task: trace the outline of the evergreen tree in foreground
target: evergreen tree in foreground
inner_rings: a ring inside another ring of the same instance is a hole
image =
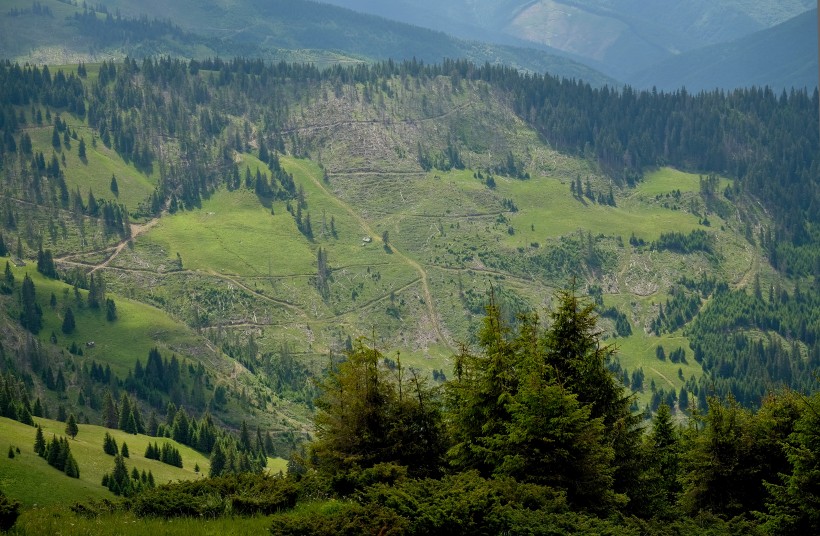
[[[632,468],[640,434],[636,418],[629,411],[630,399],[605,364],[615,350],[599,345],[593,304],[584,304],[571,292],[560,292],[548,329],[542,331],[537,314],[522,315],[516,332],[503,323],[499,307],[492,300],[479,335],[480,353],[475,354],[464,349],[455,359],[454,379],[446,384],[453,445],[449,452],[450,463],[458,470],[476,469],[484,476],[512,476],[518,480],[563,489],[575,505],[603,511],[625,504],[636,470]]]

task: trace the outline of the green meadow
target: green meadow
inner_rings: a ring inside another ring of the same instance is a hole
[[[95,198],[99,201],[103,199],[112,202],[124,204],[131,211],[135,211],[140,203],[144,203],[156,187],[156,173],[148,176],[123,160],[114,150],[106,147],[101,140],[95,138],[94,130],[70,114],[62,114],[61,119],[67,122],[69,128],[77,133],[77,139],[70,138],[70,147],[66,147],[62,142],[63,137],[61,133],[61,149],[54,150],[51,143],[53,129],[52,125],[38,126],[32,122],[30,110],[26,110],[26,117],[30,125],[26,130],[31,137],[33,146],[40,149],[46,158],[46,162],[50,161],[52,153],[56,155],[65,173],[68,190],[75,191],[78,187],[86,202],[89,191],[94,193]],[[86,156],[85,161],[78,156],[80,138],[84,139],[86,147]],[[113,175],[117,178],[118,196],[111,191],[111,181]],[[65,156],[65,165],[61,163]]]
[[[94,425],[79,424],[79,432],[75,439],[69,439],[71,451],[78,463],[80,474],[80,479],[70,478],[48,464],[33,451],[36,428],[0,417],[3,455],[0,459],[0,482],[5,493],[21,501],[27,507],[52,505],[69,505],[86,498],[114,498],[113,494],[101,486],[102,476],[113,469],[115,458],[104,453],[102,447],[105,433],[112,434],[120,448],[124,441],[128,446],[130,457],[125,460],[129,471],[135,466],[139,471],[151,471],[157,484],[180,480],[187,480],[207,475],[210,465],[207,457],[188,447],[177,443],[170,439],[131,434]],[[179,449],[183,459],[183,469],[145,458],[144,454],[149,442],[162,444],[166,441]],[[47,419],[35,418],[35,422],[42,426],[46,442],[53,436],[66,436],[64,423]],[[20,447],[21,453],[12,459],[6,455],[9,446]],[[199,472],[194,470],[198,464]]]
[[[690,210],[697,202],[700,176],[665,168],[649,174],[637,187],[619,194],[615,208],[572,197],[567,180],[543,176],[525,180],[496,177],[496,188],[490,189],[470,171],[432,172],[420,176],[396,177],[333,176],[325,183],[322,168],[310,161],[284,157],[281,162],[304,192],[315,238],[311,241],[299,233],[283,202],[273,202],[272,213],[250,190],[218,190],[198,209],[164,217],[138,241],[136,249],[171,263],[178,252],[185,268],[205,276],[224,277],[242,284],[257,299],[268,299],[269,318],[283,318],[257,334],[261,344],[274,346],[285,339],[309,354],[319,352],[340,330],[362,335],[394,333],[382,343],[392,352],[399,351],[407,363],[426,369],[447,367],[453,346],[476,330],[476,315],[460,313],[465,306],[454,290],[455,286],[485,295],[492,285],[502,285],[534,307],[545,309],[558,284],[525,274],[481,267],[478,254],[489,252],[514,259],[581,230],[592,235],[613,236],[625,243],[632,234],[650,243],[664,233],[705,229],[718,237],[727,275],[736,279],[749,269],[750,251],[723,220],[711,213],[711,227],[704,227]],[[671,349],[688,344],[679,335],[658,337],[646,333],[643,326],[655,313],[650,303],[665,301],[668,287],[684,274],[715,269],[710,259],[659,252],[636,255],[627,244],[617,255],[611,275],[615,290],[604,291],[606,302],[625,308],[636,302],[631,320],[634,335],[617,341],[622,348],[622,363],[630,371],[646,363],[647,380],[680,390],[679,365],[655,361],[654,352],[659,343]],[[326,251],[334,276],[329,299],[322,301],[312,285],[319,247]],[[423,298],[425,281],[434,298],[433,309],[447,328],[447,342],[428,335],[434,326]],[[242,154],[239,169],[269,173],[267,167],[252,155]],[[685,379],[700,373],[698,364],[681,365]],[[380,241],[386,231],[393,253]],[[390,282],[387,286],[373,280],[376,273]],[[510,211],[503,200],[511,200],[518,211]],[[388,304],[394,307],[392,318],[385,314]],[[329,233],[331,217],[337,236]],[[312,341],[305,347],[305,334]]]
[[[170,353],[190,350],[202,344],[191,329],[157,308],[110,293],[106,294],[116,302],[117,320],[107,322],[105,308],[93,309],[87,305],[87,291],[79,290],[79,299],[71,286],[61,281],[46,278],[36,271],[36,262],[26,266],[12,268],[18,290],[26,273],[35,285],[36,298],[43,312],[43,327],[38,335],[43,344],[54,344],[65,351],[74,343],[81,348],[86,358],[110,364],[114,372],[121,376],[134,366],[137,359],[145,361],[151,348],[156,347],[168,358]],[[70,334],[63,333],[61,329],[67,307],[72,309],[76,323],[76,329]],[[52,294],[57,302],[53,307],[50,302]],[[56,339],[56,343],[51,342],[52,332]],[[93,341],[93,348],[87,344]]]
[[[112,436],[121,450],[123,443],[127,444],[130,456],[125,461],[129,471],[135,467],[140,471],[151,471],[157,484],[196,479],[207,475],[210,468],[209,458],[193,449],[168,438],[160,438],[139,434],[132,434],[91,424],[79,424],[79,432],[75,439],[69,439],[71,452],[77,461],[80,471],[80,479],[71,478],[51,466],[33,451],[36,428],[0,416],[0,447],[2,451],[0,458],[0,489],[21,502],[26,510],[51,506],[68,506],[82,500],[107,498],[114,499],[114,495],[101,485],[103,475],[112,471],[115,459],[102,451],[103,440],[106,433]],[[148,459],[143,456],[150,443],[168,443],[179,450],[183,460],[183,467],[179,468],[152,459]],[[35,422],[42,426],[46,442],[53,436],[66,436],[64,423],[49,419],[35,418]],[[287,470],[287,461],[281,458],[268,458],[267,471],[273,475]],[[21,452],[12,458],[7,457],[8,447],[19,448]]]

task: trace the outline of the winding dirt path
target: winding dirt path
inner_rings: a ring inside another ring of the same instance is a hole
[[[445,335],[434,306],[432,295],[430,291],[427,272],[419,263],[391,244],[392,254],[411,267],[418,273],[421,282],[424,299],[432,325],[436,333],[437,339],[447,345],[451,345],[449,340]],[[367,235],[373,237],[373,242],[381,242],[381,236],[372,229],[368,222],[346,203],[328,191],[317,177],[299,161],[294,161],[294,165],[313,182],[315,186],[323,192],[356,221]]]
[[[155,218],[144,224],[131,224],[131,235],[130,237],[119,242],[114,249],[113,253],[105,260],[101,263],[95,266],[89,273],[92,274],[97,271],[108,266],[130,242],[143,233],[155,226],[159,222],[159,218]]]

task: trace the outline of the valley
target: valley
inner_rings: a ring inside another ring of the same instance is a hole
[[[376,507],[375,521],[417,533],[442,528],[440,521],[401,508],[430,509],[463,487],[504,501],[505,522],[479,521],[478,526],[572,526],[579,519],[594,533],[611,525],[635,534],[639,524],[672,516],[689,529],[706,510],[730,524],[730,515],[765,510],[769,525],[778,522],[769,484],[754,475],[736,503],[699,504],[710,440],[726,414],[750,438],[739,456],[770,476],[800,471],[780,444],[802,441],[820,364],[818,280],[817,93],[750,88],[728,92],[640,91],[468,59],[372,61],[339,50],[324,64],[309,50],[303,63],[218,58],[216,41],[153,21],[111,17],[103,5],[52,22],[64,32],[75,23],[158,32],[154,42],[202,52],[192,60],[144,53],[116,61],[0,64],[0,301],[0,424],[10,455],[0,460],[0,490],[23,503],[25,530],[54,530],[53,524],[75,519],[57,504],[79,497],[77,534],[96,518],[133,523],[143,532],[159,531],[151,516],[166,517],[169,530],[198,530],[176,518],[205,518],[214,530],[288,530],[310,534]],[[102,451],[106,433],[129,445],[135,473],[111,480],[112,457]],[[181,461],[182,469],[149,458],[151,442],[161,440]],[[32,453],[35,424],[56,437],[51,451]],[[61,16],[80,12],[73,2],[47,2]],[[532,493],[539,506],[519,509],[520,493]],[[40,6],[8,18],[49,16]],[[237,9],[225,24],[239,25],[248,12]],[[228,529],[219,520],[236,514],[242,521]],[[195,11],[188,30],[207,21]]]

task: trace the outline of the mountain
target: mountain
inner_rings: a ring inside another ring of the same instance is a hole
[[[500,42],[529,43],[549,46],[618,80],[634,84],[633,75],[680,54],[706,46],[733,41],[747,35],[775,26],[813,7],[815,3],[808,0],[792,0],[784,2],[770,2],[755,0],[696,1],[667,3],[624,0],[591,1],[587,0],[498,0],[486,2],[463,0],[445,3],[426,0],[419,2],[400,1],[387,3],[370,0],[329,0],[334,4],[451,33],[460,37]]]
[[[613,80],[588,67],[549,50],[490,44],[477,39],[467,41],[454,38],[441,32],[361,14],[334,6],[299,0],[278,0],[266,2],[243,0],[226,5],[216,1],[197,2],[186,0],[170,3],[153,0],[137,3],[114,0],[97,4],[90,10],[70,2],[46,0],[36,3],[37,8],[24,4],[0,14],[0,55],[25,62],[60,63],[92,62],[115,57],[157,55],[203,59],[207,57],[253,57],[276,61],[310,61],[322,66],[340,63],[371,61],[389,58],[399,60],[416,58],[433,64],[445,58],[465,58],[478,63],[499,63],[534,72],[548,72],[562,77],[583,79],[596,86],[615,84]]]
[[[638,87],[652,87],[669,90],[684,86],[691,91],[710,90],[716,88],[729,89],[753,85],[760,87],[767,86],[779,91],[783,89],[816,87],[818,82],[817,41],[817,9],[802,14],[775,27],[752,34],[732,42],[714,45],[684,53],[656,65],[634,76],[631,81]]]
[[[0,434],[9,450],[0,463],[0,524],[16,521],[16,498],[24,502],[19,531],[37,534],[94,534],[117,526],[127,533],[423,534],[487,532],[700,533],[705,519],[713,532],[817,533],[809,475],[816,465],[820,356],[820,254],[817,92],[756,87],[697,92],[614,88],[567,76],[524,72],[509,57],[543,59],[541,52],[495,48],[340,10],[312,12],[313,3],[240,2],[149,4],[164,20],[139,15],[140,5],[120,2],[84,9],[68,1],[14,5],[3,19],[2,45],[67,63],[0,61],[0,386]],[[370,58],[390,50],[495,54],[493,61]],[[110,464],[111,441],[128,441],[131,458]],[[55,436],[47,448],[32,439],[36,422]],[[154,477],[182,482],[153,486]]]

